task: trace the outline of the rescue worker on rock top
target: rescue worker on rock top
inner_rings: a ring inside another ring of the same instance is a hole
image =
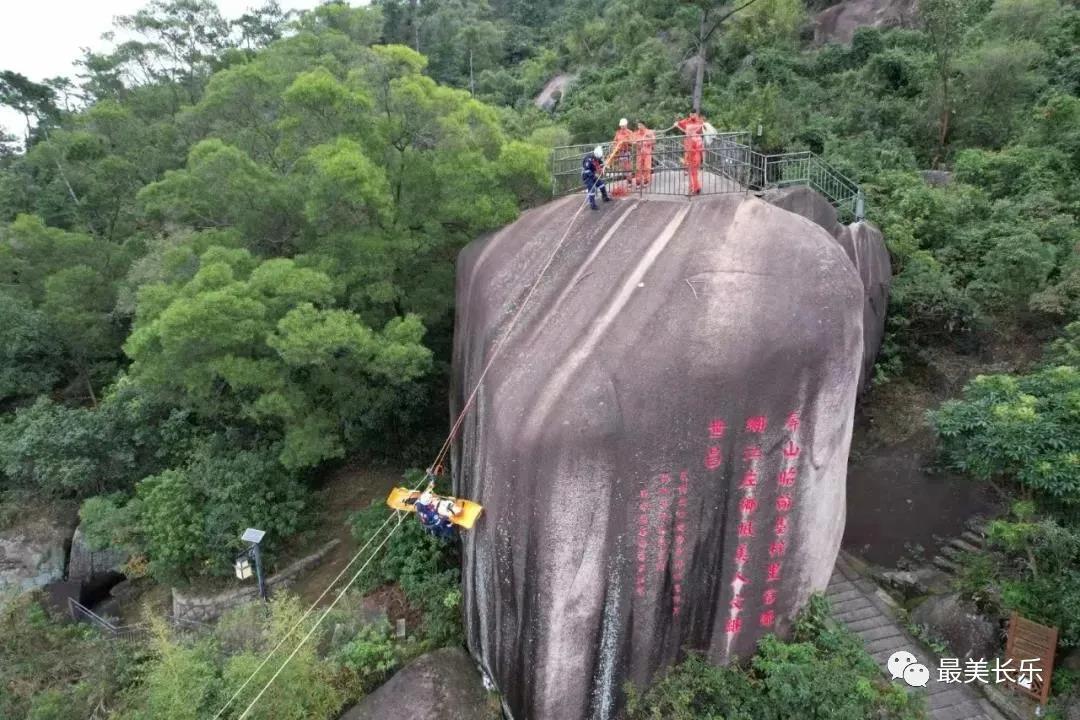
[[[647,127],[639,119],[636,123],[636,130],[634,134],[634,139],[636,150],[636,169],[635,184],[642,186],[650,184],[652,171],[652,156],[655,143],[655,132]]]
[[[581,177],[587,192],[587,197],[590,207],[594,210],[598,209],[595,198],[596,192],[599,188],[605,203],[610,200],[602,175],[604,171],[603,150],[601,146],[596,146],[594,150],[583,157]]]
[[[619,120],[619,128],[616,132],[614,138],[614,145],[616,149],[616,157],[618,161],[618,169],[629,176],[632,169],[631,157],[631,153],[635,137],[635,133],[629,129],[629,122],[625,117]]]
[[[675,126],[685,134],[684,143],[684,160],[689,176],[689,194],[701,194],[700,167],[703,159],[704,147],[704,120],[695,109],[685,118],[676,120]]]

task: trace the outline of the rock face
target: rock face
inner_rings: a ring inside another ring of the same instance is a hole
[[[873,368],[884,338],[891,274],[891,264],[881,231],[863,221],[845,227],[837,239],[859,273],[863,286],[863,334],[864,352],[859,384],[861,389],[867,389],[873,378]]]
[[[40,588],[63,578],[68,543],[72,535],[72,527],[63,523],[44,520],[34,520],[0,532],[0,598],[23,591]]]
[[[575,80],[577,76],[568,74],[559,74],[552,78],[544,87],[534,100],[534,105],[543,110],[550,112],[554,111],[566,91]]]
[[[857,382],[863,365],[864,290],[859,274],[838,241],[818,224],[755,197],[732,194],[693,199],[625,199],[578,217],[504,343],[455,439],[453,462],[455,491],[485,504],[485,515],[464,538],[463,585],[468,647],[502,694],[506,714],[518,720],[609,720],[621,710],[623,682],[645,683],[690,647],[719,662],[749,655],[765,632],[785,632],[810,593],[826,588],[844,530],[845,479]],[[575,195],[531,211],[495,235],[472,243],[459,256],[452,404],[455,418],[582,201]]]
[[[820,12],[815,19],[814,39],[817,44],[832,43],[851,43],[855,30],[861,27],[876,27],[883,28],[916,26],[917,14],[917,0],[845,0]]]
[[[72,538],[67,571],[68,579],[74,581],[91,582],[97,576],[114,572],[119,572],[121,568],[128,560],[128,553],[121,549],[108,549],[96,551],[90,549],[80,526],[76,529]]]
[[[997,656],[1001,646],[998,630],[994,623],[977,613],[961,601],[958,594],[931,597],[917,607],[911,615],[912,623],[927,626],[931,635],[945,641],[954,657],[977,659],[984,658],[988,660]]]
[[[763,198],[770,203],[799,214],[813,221],[832,234],[844,250],[859,274],[864,290],[864,319],[863,323],[864,341],[863,365],[859,382],[860,389],[867,389],[873,377],[873,367],[883,340],[891,276],[891,262],[882,234],[878,229],[864,222],[845,226],[838,222],[836,209],[820,194],[807,187],[800,186],[767,192]]]
[[[473,660],[460,649],[444,648],[422,656],[395,674],[391,679],[344,714],[340,720],[485,720],[498,718],[488,705],[487,698]]]

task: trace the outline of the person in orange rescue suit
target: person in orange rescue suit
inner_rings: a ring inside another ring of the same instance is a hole
[[[617,147],[616,152],[617,168],[628,175],[632,172],[632,167],[631,154],[635,137],[635,133],[629,129],[629,122],[625,117],[619,120],[619,128],[616,132],[614,138],[614,147]]]
[[[655,143],[655,132],[647,127],[639,119],[636,124],[636,130],[634,134],[634,140],[636,148],[636,167],[637,173],[635,179],[636,184],[643,186],[650,183],[652,171],[652,156]]]
[[[704,120],[696,110],[690,113],[688,117],[676,120],[675,126],[685,134],[684,143],[684,160],[689,176],[689,194],[700,194],[701,190],[700,171],[704,150]]]

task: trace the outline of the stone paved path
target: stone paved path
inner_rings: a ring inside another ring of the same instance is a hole
[[[830,600],[833,618],[861,637],[867,650],[888,677],[886,663],[891,654],[898,650],[907,650],[930,669],[930,680],[926,688],[913,688],[911,692],[926,693],[930,719],[936,720],[1007,720],[984,697],[978,690],[968,685],[938,682],[938,660],[919,644],[897,621],[884,593],[871,581],[861,576],[840,554],[825,596]]]

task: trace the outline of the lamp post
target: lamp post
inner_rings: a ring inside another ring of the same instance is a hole
[[[250,578],[252,574],[252,570],[249,558],[254,559],[254,569],[258,584],[260,598],[265,601],[267,596],[261,562],[260,542],[265,537],[265,531],[252,528],[247,528],[240,538],[249,544],[248,550],[235,561],[235,571],[238,578],[244,580]]]

